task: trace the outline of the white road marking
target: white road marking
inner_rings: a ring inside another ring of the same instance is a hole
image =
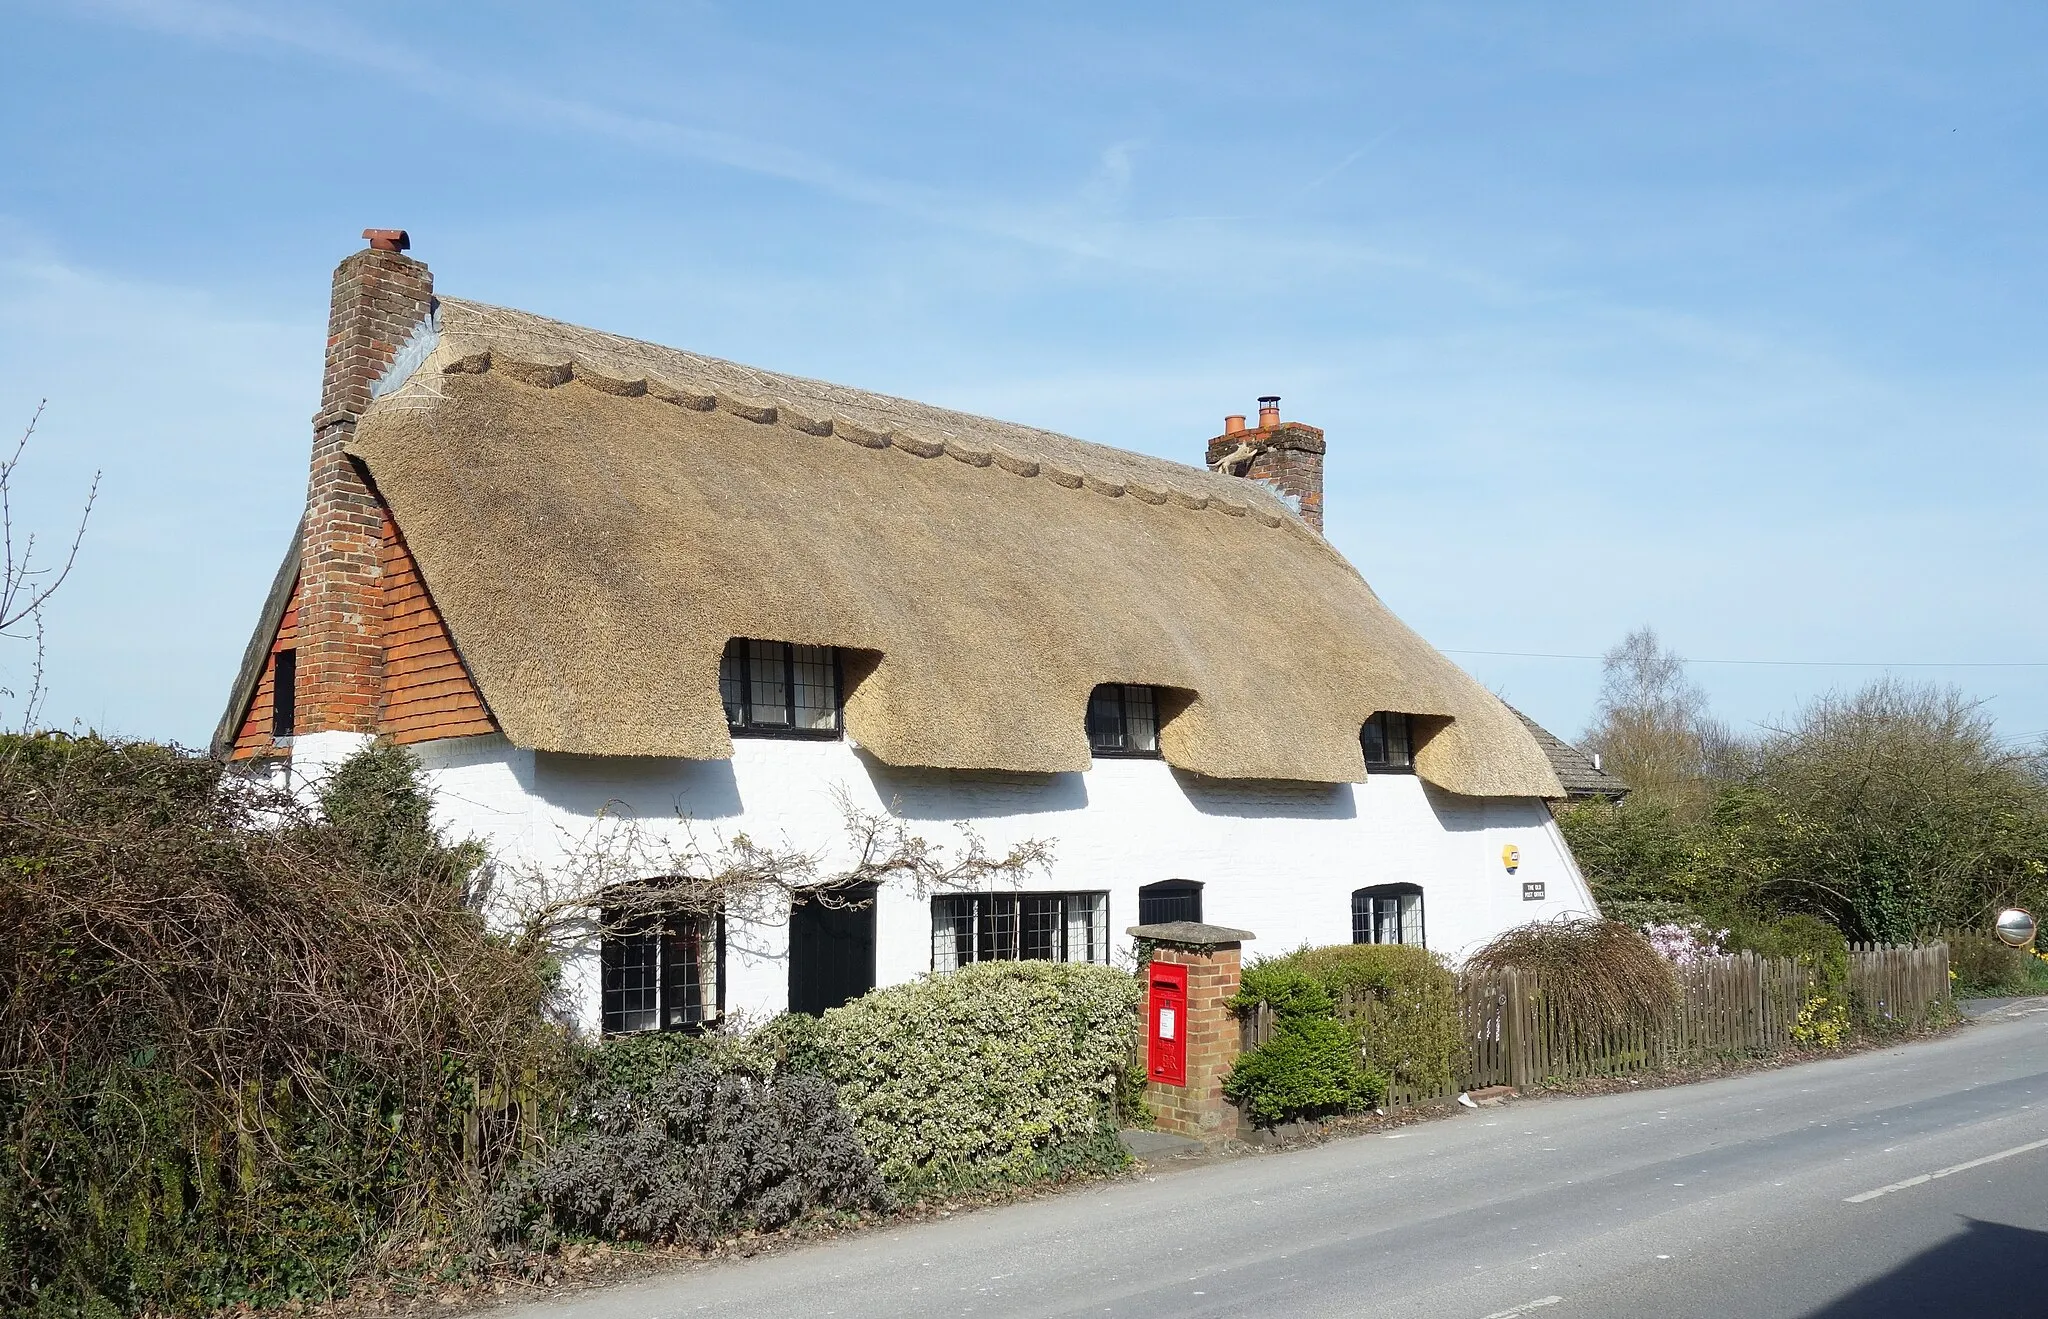
[[[2048,1148],[2048,1139],[2042,1139],[1979,1158],[1878,1188],[1846,1198],[1845,1203],[1863,1203],[1894,1192],[1912,1187],[2041,1148]]]
[[[1511,1319],[1538,1309],[1557,1304],[1563,1300],[1562,1296],[1553,1295],[1528,1302],[1484,1316],[1483,1319]]]

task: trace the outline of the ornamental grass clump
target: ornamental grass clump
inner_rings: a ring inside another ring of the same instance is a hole
[[[1026,961],[981,963],[880,990],[823,1014],[814,1033],[789,1026],[770,1032],[793,1063],[816,1066],[837,1085],[840,1101],[891,1187],[909,1197],[992,1183],[1029,1181],[1074,1171],[1121,1167],[1127,1158],[1116,1138],[1111,1106],[1137,1032],[1141,986],[1129,973],[1107,966]]]
[[[1566,1029],[1587,1040],[1636,1023],[1653,1023],[1664,1017],[1676,1004],[1681,990],[1670,964],[1635,927],[1623,922],[1582,917],[1570,917],[1511,928],[1469,957],[1464,968],[1467,977],[1514,972],[1537,977],[1543,995]]]

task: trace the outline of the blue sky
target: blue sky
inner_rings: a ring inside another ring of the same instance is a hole
[[[480,4],[425,7],[123,0],[79,6],[0,4],[0,422],[13,429],[51,400],[16,496],[19,522],[55,534],[97,467],[106,477],[78,570],[52,610],[50,721],[198,743],[207,736],[302,497],[330,271],[367,226],[406,226],[442,290],[714,354],[1028,422],[1185,461],[1261,392],[1329,434],[1328,533],[1392,606],[1445,649],[1592,655],[1645,622],[1690,657],[1824,663],[1694,666],[1720,714],[1746,727],[1902,662],[1975,665],[1898,669],[1982,696],[2010,738],[2048,731],[2048,614],[2042,609],[2048,448],[2048,9],[2038,5],[946,5]],[[1458,654],[1480,679],[1566,735],[1585,726],[1599,677],[1595,662]]]

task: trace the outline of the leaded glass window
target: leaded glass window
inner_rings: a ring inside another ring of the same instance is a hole
[[[1366,766],[1369,771],[1411,771],[1413,766],[1410,717],[1406,713],[1380,712],[1370,717],[1361,728],[1361,742]]]
[[[842,727],[839,656],[835,648],[738,638],[728,642],[720,663],[720,691],[730,729],[739,735],[837,737]]]
[[[1402,944],[1425,947],[1422,889],[1414,884],[1388,884],[1359,889],[1352,894],[1352,941],[1363,944]]]
[[[606,1033],[680,1029],[704,1025],[717,1019],[721,1002],[722,926],[716,918],[684,915],[623,914],[609,909],[600,915],[605,930],[600,943],[602,1027]]]
[[[1018,959],[1102,963],[1108,962],[1108,907],[1106,891],[1051,894],[1021,893],[950,895],[933,898],[933,970],[952,970],[977,961]]]
[[[1156,756],[1159,752],[1156,690],[1149,686],[1130,684],[1102,684],[1092,690],[1088,707],[1087,727],[1092,749],[1097,755],[1124,756]]]

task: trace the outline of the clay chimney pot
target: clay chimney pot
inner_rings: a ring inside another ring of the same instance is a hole
[[[365,229],[362,236],[368,240],[372,250],[391,252],[403,252],[410,248],[409,234],[403,229]]]
[[[1242,414],[1232,414],[1225,417],[1224,434],[1229,435],[1235,435],[1244,432],[1246,428],[1246,417]]]

